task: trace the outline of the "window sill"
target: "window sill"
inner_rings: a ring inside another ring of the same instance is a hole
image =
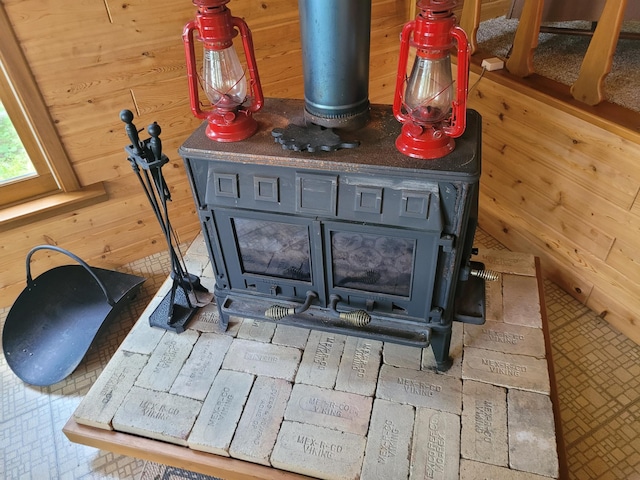
[[[58,193],[10,207],[0,209],[0,232],[4,231],[44,219],[79,208],[105,201],[107,198],[107,194],[103,184],[101,182],[69,193]]]

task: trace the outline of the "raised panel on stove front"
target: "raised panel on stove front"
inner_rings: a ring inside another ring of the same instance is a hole
[[[338,176],[334,175],[307,173],[296,173],[296,211],[305,214],[316,214],[328,216],[335,216],[336,212],[338,189]]]

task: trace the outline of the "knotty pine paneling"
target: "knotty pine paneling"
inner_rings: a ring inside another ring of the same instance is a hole
[[[640,342],[640,218],[636,209],[640,187],[640,134],[613,124],[607,129],[607,122],[589,111],[580,110],[539,93],[505,73],[486,74],[473,91],[468,105],[483,114],[483,172],[481,180],[480,226],[513,250],[531,252],[541,258],[544,273],[636,342]],[[471,74],[471,85],[478,77],[477,73]]]
[[[596,284],[590,296],[588,305],[595,311],[600,312],[601,317],[612,325],[626,334],[633,340],[638,343],[636,332],[639,327],[638,313],[640,310],[640,302],[637,295],[637,291],[630,291],[625,289],[613,288],[608,288]]]
[[[591,229],[596,227],[598,236],[602,234],[613,238],[613,231],[618,238],[636,238],[640,233],[640,217],[632,212],[605,201],[597,201],[592,191],[580,185],[537,162],[540,155],[535,155],[535,149],[531,148],[524,154],[500,140],[496,140],[492,131],[485,132],[483,145],[484,149],[484,174],[488,175],[497,172],[505,172],[511,176],[510,183],[497,180],[486,179],[487,181],[501,186],[503,190],[523,183],[534,191],[543,192],[545,197],[569,212],[584,223],[586,236],[591,236]],[[545,218],[555,213],[550,210]]]
[[[618,237],[613,245],[609,255],[606,260],[607,264],[622,275],[625,278],[634,277],[640,269],[640,258],[637,252],[638,247],[637,242],[634,242],[635,239],[622,239]]]
[[[68,96],[73,98],[77,101],[88,101],[103,92],[129,90],[133,85],[148,84],[158,79],[162,80],[174,78],[182,78],[186,84],[183,46],[175,41],[165,45],[154,45],[152,49],[141,51],[137,49],[128,57],[124,60],[114,59],[108,63],[103,58],[100,63],[94,63],[75,70],[61,69],[47,73],[47,78],[55,87],[43,93],[46,100],[51,106],[64,105]]]
[[[576,212],[565,206],[562,199],[554,198],[547,189],[540,188],[529,180],[537,178],[540,171],[527,157],[523,157],[509,149],[497,150],[488,145],[494,140],[487,135],[483,142],[484,161],[482,181],[502,186],[500,193],[512,205],[517,205],[520,210],[535,218],[543,218],[547,227],[570,239],[582,249],[589,251],[601,260],[605,260],[615,239],[605,231],[590,222],[585,222]],[[527,176],[522,175],[522,165],[528,165]]]
[[[537,159],[562,176],[569,177],[574,182],[605,198],[619,206],[628,209],[636,198],[640,173],[640,163],[633,160],[640,157],[640,145],[609,134],[603,129],[584,122],[575,131],[576,118],[540,102],[534,106],[528,96],[517,92],[501,90],[495,83],[482,81],[472,93],[470,103],[481,99],[486,106],[483,117],[485,128],[504,142],[506,137],[511,140],[510,146],[521,151],[530,151],[532,144],[536,146]],[[558,157],[565,160],[558,163]]]
[[[164,151],[172,162],[163,169],[173,196],[169,215],[182,241],[190,241],[200,231],[185,172],[177,148],[201,122],[190,114],[182,37],[183,26],[195,16],[195,8],[190,0],[127,0],[123,1],[105,0],[4,0],[3,3],[81,185],[104,182],[109,201],[3,232],[0,247],[0,305],[9,306],[25,285],[24,259],[29,248],[44,243],[56,244],[75,253],[92,265],[111,268],[165,249],[164,240],[150,207],[127,160],[123,148],[128,142],[118,112],[125,107],[135,112],[135,125],[141,129],[156,120],[161,126]],[[234,15],[244,17],[252,30],[258,66],[265,96],[303,98],[302,62],[299,35],[297,0],[232,0],[229,5]],[[407,20],[412,0],[372,0],[370,100],[388,103],[392,101],[400,30]],[[59,264],[69,263],[63,255],[34,255],[34,270],[43,271]]]
[[[62,246],[75,244],[79,248],[89,252],[93,249],[103,251],[106,245],[114,245],[125,246],[136,238],[122,236],[122,232],[138,228],[143,225],[150,229],[150,234],[156,229],[160,234],[160,228],[154,217],[148,215],[150,207],[145,197],[137,193],[142,190],[134,173],[108,185],[108,194],[113,200],[101,203],[90,209],[81,209],[77,211],[59,215],[53,219],[3,232],[3,243],[0,249],[0,264],[11,261],[14,246],[21,242],[28,241],[27,251],[31,246],[41,243],[48,243]],[[182,168],[180,164],[174,163],[165,170],[165,177],[172,193],[173,201],[169,203],[170,217],[173,225],[188,224],[192,222],[192,217],[195,213],[195,206],[189,201],[191,196],[187,179],[181,174]],[[101,258],[117,266],[118,259]],[[3,275],[0,281],[6,286],[7,280]],[[89,237],[98,239],[94,242],[86,242]],[[113,236],[110,232],[118,233]]]
[[[543,273],[547,278],[551,278],[585,305],[593,288],[593,283],[581,275],[580,269],[575,269],[571,262],[563,262],[564,255],[550,255],[557,247],[557,240],[548,236],[539,227],[539,222],[528,223],[520,211],[513,209],[510,205],[501,203],[500,195],[496,194],[484,181],[480,187],[481,228],[498,238],[513,251],[527,252],[535,255],[544,260],[544,269]],[[571,275],[567,275],[566,271],[571,271]]]

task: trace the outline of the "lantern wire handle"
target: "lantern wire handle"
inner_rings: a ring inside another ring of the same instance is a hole
[[[483,77],[488,68],[484,67],[483,67],[482,71],[479,77],[474,83],[468,90],[468,94],[470,94],[476,87],[480,81]]]

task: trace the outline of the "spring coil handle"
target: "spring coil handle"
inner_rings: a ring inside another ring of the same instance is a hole
[[[330,307],[334,315],[356,327],[363,327],[371,322],[371,317],[366,311],[362,310],[358,310],[347,312],[339,312],[337,309],[337,304],[342,298],[338,295],[330,295]]]
[[[366,312],[362,310],[356,310],[358,311],[344,312],[339,312],[339,318],[357,327],[363,327],[370,323],[371,319],[370,315]]]
[[[303,304],[296,307],[288,307],[280,305],[273,305],[268,308],[265,312],[265,316],[271,320],[278,321],[287,316],[302,313],[308,309],[314,299],[318,298],[318,296],[315,292],[311,291],[306,291],[306,298]]]
[[[500,277],[499,273],[491,270],[485,269],[471,269],[469,273],[473,276],[480,278],[486,281],[497,281]]]

